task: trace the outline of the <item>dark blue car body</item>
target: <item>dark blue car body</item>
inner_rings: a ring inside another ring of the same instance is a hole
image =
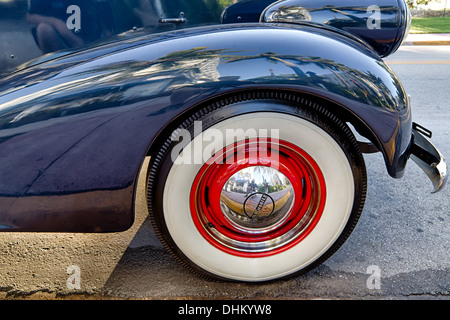
[[[381,58],[397,51],[409,27],[408,9],[402,0],[380,0],[379,11],[372,11],[370,1],[314,1],[228,0],[151,1],[144,6],[145,1],[72,1],[40,1],[16,1],[0,4],[1,32],[18,41],[3,44],[0,63],[0,223],[0,231],[93,232],[113,232],[125,230],[132,225],[137,177],[145,158],[151,156],[184,116],[218,99],[269,91],[275,94],[300,93],[318,101],[355,127],[371,143],[361,143],[362,150],[382,152],[388,173],[395,178],[400,178],[411,155],[415,156],[424,168],[431,170],[430,178],[441,188],[447,178],[442,167],[437,177],[431,164],[444,163],[442,157],[420,133],[427,131],[413,124],[408,97],[401,84]],[[35,18],[46,13],[59,20],[71,35],[67,38],[51,29],[58,40],[52,52],[42,37],[46,30]],[[14,36],[11,30],[21,30],[20,36]]]

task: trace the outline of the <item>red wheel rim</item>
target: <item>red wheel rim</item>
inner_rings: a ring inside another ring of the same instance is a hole
[[[210,244],[223,251],[235,256],[246,257],[264,257],[282,252],[296,245],[308,236],[320,220],[326,200],[326,189],[324,177],[319,167],[310,155],[300,148],[286,141],[261,138],[250,139],[228,146],[213,156],[202,166],[193,183],[190,195],[190,207],[193,220],[198,231]],[[236,177],[250,175],[246,172],[270,172],[272,176],[261,174],[257,176],[265,181],[275,175],[286,182],[283,186],[271,187],[276,190],[269,194],[267,184],[261,184],[266,188],[260,192],[256,191],[248,193],[248,191],[228,192],[229,184],[236,184]]]

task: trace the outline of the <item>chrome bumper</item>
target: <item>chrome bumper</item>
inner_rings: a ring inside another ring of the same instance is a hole
[[[427,175],[430,179],[434,187],[433,193],[440,191],[446,184],[448,177],[448,167],[446,161],[440,152],[436,148],[424,135],[431,138],[431,132],[421,126],[414,123],[413,126],[413,140],[410,149],[410,157]]]

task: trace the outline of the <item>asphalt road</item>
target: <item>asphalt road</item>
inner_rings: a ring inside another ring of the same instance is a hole
[[[163,249],[154,235],[147,217],[144,194],[139,194],[134,227],[123,233],[100,235],[70,234],[0,234],[0,299],[101,299],[125,298],[138,299],[383,299],[450,299],[450,211],[448,207],[450,187],[437,194],[431,194],[431,184],[423,172],[411,161],[405,176],[397,181],[388,177],[380,153],[365,156],[368,173],[368,197],[364,211],[357,227],[343,247],[321,266],[307,274],[292,279],[263,284],[254,284],[211,282],[199,278],[178,265]],[[450,46],[405,46],[387,60],[412,97],[413,120],[433,131],[433,142],[450,160]]]

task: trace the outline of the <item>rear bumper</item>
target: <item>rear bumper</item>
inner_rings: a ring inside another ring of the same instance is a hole
[[[437,149],[424,135],[425,135],[431,138],[431,132],[416,124],[413,124],[413,131],[412,129],[413,137],[410,149],[410,157],[427,175],[430,179],[433,185],[433,193],[441,190],[446,184],[448,177],[448,167],[446,161],[442,155]]]

